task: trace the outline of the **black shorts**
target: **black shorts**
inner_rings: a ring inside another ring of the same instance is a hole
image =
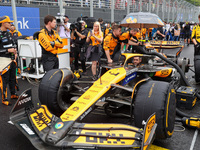
[[[190,39],[190,33],[188,32],[187,31],[184,35],[184,39]]]

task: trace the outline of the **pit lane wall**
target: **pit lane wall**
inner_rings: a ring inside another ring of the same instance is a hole
[[[22,35],[32,36],[35,32],[40,30],[42,29],[44,25],[44,21],[43,20],[45,16],[49,14],[55,16],[59,13],[60,9],[59,6],[40,5],[36,5],[26,4],[27,5],[21,4],[16,4],[17,18],[18,24],[18,28]],[[86,7],[80,9],[80,7],[70,7],[64,6],[65,11],[65,15],[66,13],[68,15],[70,20],[68,21],[71,23],[75,21],[78,17],[85,16],[90,16],[90,8],[88,7],[84,8]],[[110,9],[106,9],[94,8],[94,16],[96,19],[101,18],[105,21],[106,21],[110,22],[111,18],[111,11]],[[11,19],[13,19],[12,8],[10,4],[6,4],[0,3],[0,16],[8,15]],[[114,11],[115,15],[114,14],[115,18],[114,17],[115,22],[119,22],[123,19],[127,12],[126,10],[116,10]]]

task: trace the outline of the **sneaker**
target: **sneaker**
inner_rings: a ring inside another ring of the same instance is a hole
[[[18,99],[20,97],[16,94],[12,95],[11,94],[11,99]]]
[[[7,105],[5,106],[10,106],[12,104],[7,100],[9,99],[4,99],[6,100],[2,100],[2,104]]]
[[[189,46],[189,43],[186,45]]]
[[[93,75],[92,77],[92,81],[93,79],[94,81],[98,79],[96,75]]]
[[[78,69],[79,74],[80,73],[85,72],[81,69]]]

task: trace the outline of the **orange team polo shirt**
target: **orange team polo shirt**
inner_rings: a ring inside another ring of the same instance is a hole
[[[90,45],[95,46],[101,44],[101,43],[92,36],[90,38],[92,42]],[[99,38],[103,37],[103,33],[102,31],[100,35],[99,32],[94,34],[97,38]],[[87,36],[91,35],[90,34],[90,30],[88,34]]]

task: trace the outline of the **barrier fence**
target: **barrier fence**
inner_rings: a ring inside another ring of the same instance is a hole
[[[131,12],[138,12],[140,11],[145,12],[149,12],[157,14],[160,18],[168,22],[172,22],[177,21],[175,22],[186,21],[192,21],[196,22],[198,21],[198,17],[197,17],[200,11],[200,7],[195,6],[195,5],[185,1],[186,0],[62,0],[63,2],[63,7],[91,7],[91,3],[93,8],[107,9],[122,10],[127,10],[127,14]],[[58,6],[60,2],[58,1],[60,0],[16,0],[16,3],[21,4],[45,5],[54,5]],[[12,1],[10,0],[0,0],[5,3],[9,3]],[[93,16],[93,12],[90,12],[91,16]],[[112,6],[112,1],[114,1],[113,5]]]

